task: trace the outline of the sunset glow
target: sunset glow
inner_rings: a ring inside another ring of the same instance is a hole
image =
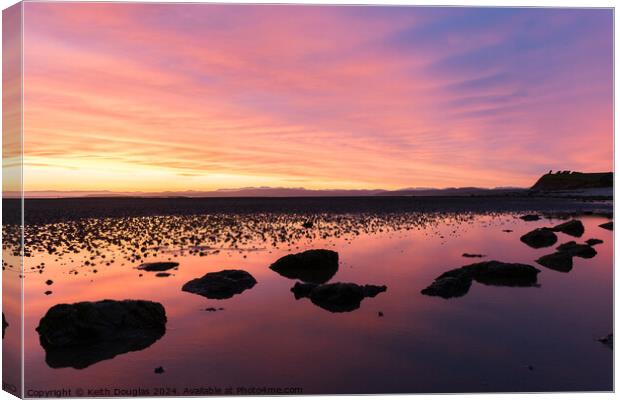
[[[612,57],[612,10],[599,9],[485,9],[401,7],[348,7],[172,4],[24,3],[24,76],[25,190],[97,190],[126,191],[207,190],[256,186],[355,189],[467,186],[529,186],[547,170],[611,171],[613,162]]]

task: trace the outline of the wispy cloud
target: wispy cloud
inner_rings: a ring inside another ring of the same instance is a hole
[[[305,186],[311,188],[346,188],[477,185],[483,186],[526,185],[547,169],[604,170],[612,169],[612,14],[610,10],[337,7],[61,3],[25,3],[25,88],[26,172],[29,189],[149,190],[208,189],[242,186]]]

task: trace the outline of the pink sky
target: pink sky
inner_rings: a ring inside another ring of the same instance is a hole
[[[24,3],[25,190],[97,190],[130,191],[199,190],[257,186],[323,188],[383,188],[469,186],[529,186],[547,170],[610,171],[613,163],[612,64],[612,11],[600,9],[488,9],[389,7],[252,6],[180,4]]]

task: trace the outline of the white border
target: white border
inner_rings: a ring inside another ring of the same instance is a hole
[[[555,7],[588,8],[594,7],[609,8],[615,8],[615,1],[605,0],[591,0],[587,1],[569,0],[522,0],[518,1],[510,0],[478,0],[474,1],[444,0],[427,0],[423,1],[409,0],[308,0],[274,1],[242,0],[236,3],[271,3],[324,4],[393,5],[446,6],[518,7]],[[595,399],[604,399],[616,397],[611,393],[555,393],[535,394],[528,393],[524,394],[504,394],[430,395],[380,395],[372,396],[381,399],[402,399],[413,397],[420,400],[465,398],[473,400],[478,399],[491,399],[522,400],[534,398],[552,400]],[[614,29],[614,77],[618,74],[618,67],[615,61],[619,39],[618,31]],[[0,8],[4,9],[18,2],[14,0],[0,0]],[[0,391],[0,400],[16,399],[6,392]],[[619,261],[620,255],[614,248],[614,265],[620,265]],[[618,109],[614,102],[614,137],[615,139],[615,121],[618,116]],[[339,399],[348,400],[358,399],[360,396],[338,396]],[[614,288],[617,288],[620,281],[619,274],[614,274]],[[615,156],[618,152],[619,144],[614,140],[614,167],[615,165]],[[218,0],[210,0],[209,3],[229,3],[232,1]],[[614,383],[618,382],[618,370],[614,368]],[[170,0],[165,3],[187,3],[187,1],[175,0]],[[614,98],[618,88],[618,82],[614,79]],[[303,396],[303,398],[313,399],[326,396]],[[614,198],[616,198],[619,190],[616,184],[614,190]],[[617,300],[614,292],[614,310],[617,310]],[[618,332],[616,318],[614,318],[614,332]],[[151,0],[143,0],[140,2],[151,2],[160,3],[163,1]],[[616,365],[618,353],[614,351],[614,365]],[[614,214],[618,211],[614,203]],[[234,397],[237,399],[250,397]],[[1,18],[0,20],[0,33],[1,31]],[[614,232],[614,245],[616,244]],[[268,398],[276,398],[269,396],[264,396]],[[0,136],[0,148],[2,140]],[[2,85],[0,79],[0,90]],[[0,209],[0,220],[2,214]],[[290,396],[299,398],[299,396]]]

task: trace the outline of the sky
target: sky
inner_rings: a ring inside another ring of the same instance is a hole
[[[176,191],[252,187],[302,187],[312,189],[357,189],[471,186],[530,186],[548,170],[611,171],[613,166],[612,11],[608,9],[471,8],[93,3],[34,3],[24,3],[24,190]]]

